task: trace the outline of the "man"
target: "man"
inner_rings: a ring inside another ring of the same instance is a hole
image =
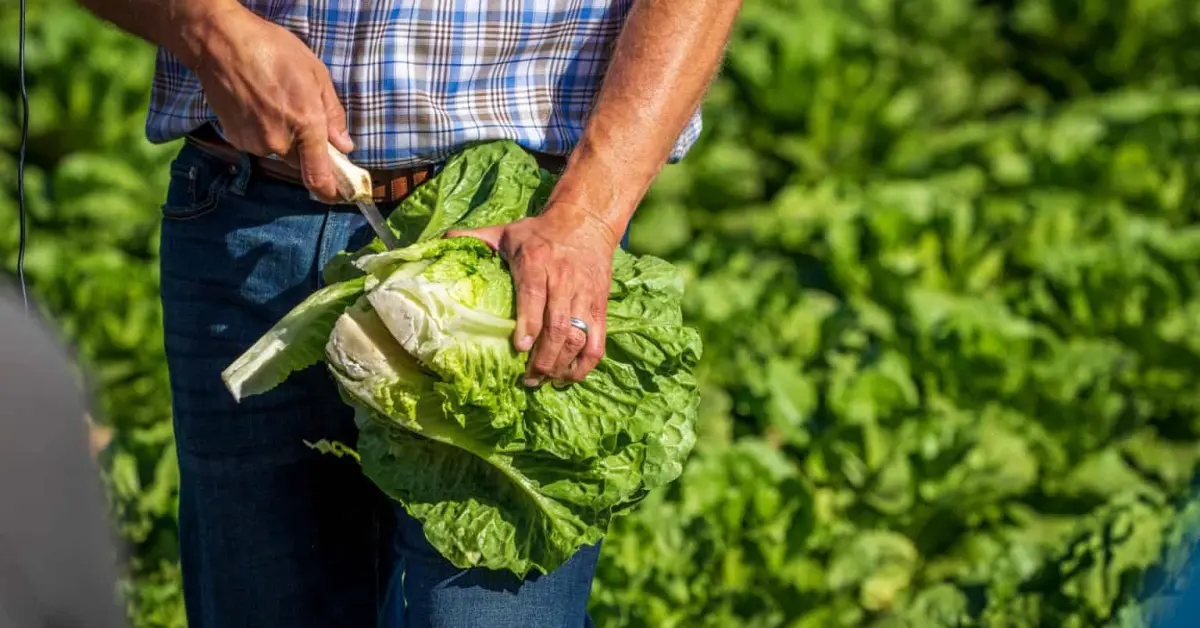
[[[401,560],[394,570],[387,547],[391,509],[350,463],[325,458],[304,448],[303,439],[354,439],[352,423],[331,382],[314,368],[268,394],[235,404],[221,386],[219,372],[284,313],[320,285],[320,268],[339,250],[363,245],[371,235],[351,206],[337,204],[327,141],[374,173],[377,199],[387,210],[453,152],[475,140],[513,138],[563,174],[542,216],[471,232],[505,255],[515,278],[518,312],[514,346],[530,355],[526,384],[578,381],[602,358],[611,258],[638,203],[664,163],[682,157],[699,131],[698,105],[717,67],[739,4],[736,0],[458,0],[307,0],[80,0],[99,15],[161,47],[147,128],[151,141],[190,138],[172,166],[161,245],[163,307],[181,473],[180,531],[185,594],[191,627],[371,627],[380,606],[389,626],[582,626],[588,622],[585,608],[599,548],[587,547],[556,573],[519,582],[501,573],[455,569],[429,548],[414,520],[397,511],[394,547]]]

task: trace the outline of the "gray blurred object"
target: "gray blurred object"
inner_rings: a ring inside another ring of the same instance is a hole
[[[108,520],[102,485],[89,451],[85,396],[64,350],[40,320],[25,315],[20,296],[0,274],[0,628],[116,628],[124,625],[117,592],[116,543]]]

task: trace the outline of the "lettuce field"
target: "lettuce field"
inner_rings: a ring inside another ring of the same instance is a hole
[[[684,163],[665,170],[633,223],[632,249],[668,259],[685,274],[684,317],[703,337],[699,439],[681,479],[612,526],[592,600],[601,628],[926,628],[1143,627],[1174,603],[1200,524],[1200,504],[1190,500],[1200,453],[1200,94],[1200,5],[1190,0],[747,0],[722,76],[708,97],[705,137]],[[176,474],[157,288],[157,228],[173,146],[151,146],[141,137],[154,51],[60,0],[30,5],[28,55],[31,137],[27,197],[31,213],[30,282],[94,378],[96,438],[119,529],[129,548],[125,593],[136,628],[184,627],[175,563]],[[0,47],[0,258],[10,270],[16,261],[17,37],[5,35]],[[0,32],[17,33],[16,1],[0,2]]]

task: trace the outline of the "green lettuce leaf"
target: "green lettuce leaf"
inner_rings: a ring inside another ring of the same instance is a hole
[[[436,176],[422,184],[388,215],[387,224],[402,244],[413,244],[438,239],[451,229],[466,229],[510,222],[539,213],[557,179],[538,167],[535,159],[512,141],[497,141],[477,145],[452,156]],[[340,251],[322,270],[326,283],[345,281],[365,274],[358,262],[361,258],[386,252],[386,248],[377,237],[359,251]]]
[[[347,306],[353,304],[365,291],[368,281],[366,276],[349,281],[327,286],[311,295],[292,310],[222,372],[222,379],[235,398],[240,399],[265,392],[283,382],[290,374],[318,363],[323,357],[323,349],[336,322]]]
[[[422,523],[429,542],[456,566],[507,570],[520,575],[553,571],[582,547],[601,540],[614,516],[630,511],[652,491],[677,479],[695,443],[699,395],[694,371],[701,356],[700,336],[682,323],[683,284],[679,269],[660,259],[616,252],[610,293],[606,355],[582,383],[529,389],[520,384],[528,356],[511,345],[516,313],[513,279],[504,261],[477,238],[445,238],[447,231],[509,222],[540,212],[556,180],[513,142],[500,142],[476,146],[461,153],[398,208],[391,218],[393,228],[404,231],[408,245],[386,252],[377,242],[337,258],[324,272],[327,280],[341,279],[292,312],[236,364],[234,383],[252,381],[256,393],[279,383],[294,365],[309,365],[323,358],[343,400],[353,407],[360,432],[357,450],[364,474]]]

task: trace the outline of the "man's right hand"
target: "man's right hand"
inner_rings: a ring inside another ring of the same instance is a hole
[[[184,61],[197,73],[209,105],[218,118],[226,139],[241,150],[261,156],[276,155],[300,169],[306,186],[322,201],[338,201],[338,190],[327,148],[327,141],[346,154],[354,148],[347,130],[346,115],[333,86],[327,67],[298,37],[281,27],[265,20],[240,5],[235,4],[198,19],[189,30],[190,49],[196,53]]]

